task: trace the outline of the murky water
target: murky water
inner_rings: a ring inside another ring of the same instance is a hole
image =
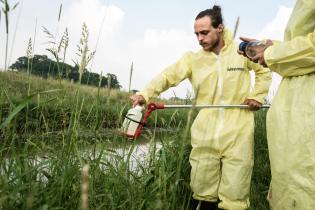
[[[95,150],[88,150],[83,152],[83,156],[88,158],[92,160],[96,158],[100,155],[102,149],[104,149],[102,158],[105,162],[105,160],[109,162],[114,162],[118,159],[122,159],[127,162],[129,158],[129,164],[130,170],[135,170],[139,167],[145,167],[148,162],[150,159],[150,155],[154,154],[153,152],[157,153],[162,147],[162,145],[160,142],[148,141],[138,141],[134,143],[131,142],[125,145],[118,146],[112,147],[101,147],[103,146],[98,147],[97,146]]]
[[[67,154],[67,155],[80,157],[90,162],[95,160],[101,157],[101,162],[99,165],[100,169],[105,171],[109,165],[114,166],[118,168],[119,164],[127,164],[130,170],[139,173],[144,170],[139,170],[147,167],[152,155],[154,155],[154,158],[158,158],[159,151],[162,147],[161,143],[157,142],[153,139],[149,140],[152,136],[152,130],[148,130],[143,133],[142,137],[136,140],[117,141],[109,138],[118,134],[114,129],[109,129],[109,130],[99,135],[98,136],[98,140],[96,144],[91,144],[87,147],[76,149],[71,149],[72,154]],[[45,183],[47,180],[47,174],[50,175],[56,161],[60,161],[61,157],[57,157],[62,153],[55,152],[44,154],[41,151],[41,154],[18,154],[23,156],[23,158],[19,157],[9,158],[11,157],[3,158],[0,167],[0,176],[5,175],[8,179],[8,181],[13,181],[20,178],[18,174],[13,174],[17,171],[12,169],[12,167],[23,167],[30,165],[31,170],[36,170],[36,180],[41,181]],[[38,141],[49,139],[62,140],[58,133],[50,133],[40,137]],[[90,140],[96,137],[94,136],[91,132],[85,131],[80,131],[80,138]],[[154,130],[154,133],[165,132],[174,132],[174,130],[161,129],[159,130]],[[22,164],[21,159],[26,162]],[[30,144],[35,145],[32,141]],[[29,139],[29,136],[24,138]],[[59,166],[60,162],[56,164]],[[53,139],[51,135],[55,137]]]
[[[160,142],[148,141],[149,140],[144,141],[142,140],[135,142],[129,141],[123,145],[117,145],[113,146],[107,142],[106,145],[102,145],[102,143],[83,149],[79,151],[81,157],[87,160],[92,161],[96,159],[101,155],[101,161],[107,163],[114,165],[122,163],[128,163],[129,170],[139,172],[138,167],[145,168],[147,164],[150,159],[150,155],[158,152],[161,149],[162,145]],[[49,156],[53,154],[48,154],[46,155],[34,155],[30,157],[25,157],[22,161],[27,161],[27,164],[33,166],[38,171],[36,180],[43,182],[47,182],[47,178],[45,174],[50,174],[51,170],[51,166],[52,162],[56,160],[57,157]],[[15,170],[11,170],[10,167],[21,166],[22,164],[17,162],[22,160],[19,160],[12,158],[7,157],[9,158],[5,158],[1,165],[0,171],[0,175],[6,174],[9,179],[8,181],[13,181],[17,178],[15,174],[10,174]],[[105,171],[107,164],[100,164],[99,167]]]

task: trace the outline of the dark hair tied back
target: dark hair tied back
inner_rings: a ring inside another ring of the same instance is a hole
[[[218,15],[221,16],[221,7],[217,5],[214,5],[212,9],[214,11],[212,12]]]
[[[211,8],[213,9],[207,9],[203,11],[202,11],[196,16],[195,20],[202,18],[206,16],[209,16],[211,18],[212,22],[212,26],[215,28],[216,28],[221,24],[223,23],[223,20],[221,12],[221,7],[217,5],[215,5]]]

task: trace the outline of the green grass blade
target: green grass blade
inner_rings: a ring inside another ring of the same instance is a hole
[[[53,89],[55,90],[50,90],[37,93],[33,94],[29,96],[24,100],[16,107],[14,109],[9,115],[4,122],[0,125],[0,129],[2,129],[8,125],[13,119],[23,108],[27,106],[27,105],[35,95],[42,94],[50,93],[60,91],[60,89]]]

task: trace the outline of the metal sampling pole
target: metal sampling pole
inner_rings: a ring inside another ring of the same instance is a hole
[[[233,108],[248,109],[248,105],[164,105],[163,109],[164,108],[224,108],[226,109]],[[271,106],[267,105],[262,105],[261,108],[268,108]],[[159,109],[158,107],[157,109]]]
[[[231,109],[235,108],[242,109],[247,109],[250,107],[247,105],[167,105],[160,103],[151,103],[147,105],[147,109],[144,115],[143,119],[139,125],[133,137],[135,138],[133,139],[137,139],[140,134],[142,129],[146,123],[152,111],[156,110],[157,109],[163,109],[174,108],[178,109],[185,108],[218,108]],[[262,105],[261,108],[268,108],[271,106],[269,105]]]

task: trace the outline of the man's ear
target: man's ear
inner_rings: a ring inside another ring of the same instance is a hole
[[[220,33],[224,31],[224,25],[223,24],[219,24],[217,28]]]

